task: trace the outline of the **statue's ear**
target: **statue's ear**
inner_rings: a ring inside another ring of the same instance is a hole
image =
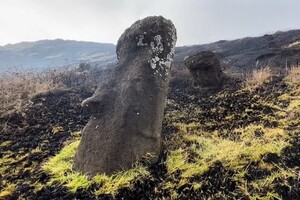
[[[100,113],[103,109],[103,103],[102,105],[101,101],[96,101],[95,97],[93,96],[91,97],[86,99],[81,103],[81,107],[82,106],[84,111],[91,114],[94,113]]]
[[[109,104],[110,106],[114,100],[116,93],[114,89],[107,90],[103,89],[104,90],[96,90],[96,91],[93,96],[90,97],[84,100],[81,104],[82,107],[85,112],[93,114],[94,113],[101,113],[105,110],[103,109],[109,108]]]
[[[91,97],[90,97],[86,99],[83,101],[82,101],[81,105],[83,108],[88,107],[89,107],[89,106],[93,100],[93,96]]]

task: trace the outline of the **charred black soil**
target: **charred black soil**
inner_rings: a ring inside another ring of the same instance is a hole
[[[165,138],[165,149],[158,164],[149,167],[150,177],[135,181],[132,188],[121,188],[116,195],[104,195],[96,196],[93,192],[96,186],[92,185],[87,189],[80,189],[73,193],[64,186],[58,184],[54,185],[47,185],[51,177],[41,169],[41,165],[50,157],[56,155],[66,143],[74,137],[73,133],[82,129],[87,122],[89,117],[81,110],[80,102],[92,94],[73,91],[55,92],[37,96],[32,99],[32,104],[23,111],[0,117],[0,173],[0,189],[3,199],[260,199],[281,199],[291,200],[300,198],[299,178],[300,166],[300,127],[299,112],[295,113],[283,122],[282,113],[287,110],[291,100],[279,97],[292,92],[294,88],[283,81],[282,77],[273,77],[272,80],[251,91],[246,89],[237,88],[213,92],[178,88],[174,87],[170,88],[163,126],[163,134]],[[199,132],[215,134],[215,137],[235,142],[241,141],[241,135],[238,129],[253,125],[258,126],[263,126],[264,130],[257,127],[255,134],[258,139],[265,134],[264,129],[274,129],[281,127],[290,135],[286,139],[287,144],[282,150],[280,154],[268,153],[260,155],[261,161],[249,161],[245,169],[245,174],[239,179],[235,170],[230,168],[220,161],[215,161],[205,172],[183,179],[187,182],[182,182],[183,173],[180,169],[172,173],[168,172],[167,160],[172,153],[180,148],[186,150],[187,154],[186,164],[195,164],[197,155],[191,148],[202,148],[201,144],[182,139],[183,135],[178,132],[184,130],[188,136]],[[274,173],[283,173],[282,170],[295,172],[294,176],[275,176]],[[260,188],[260,180],[271,181],[270,185]]]

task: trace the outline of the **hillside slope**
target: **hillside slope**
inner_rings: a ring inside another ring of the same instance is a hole
[[[233,71],[242,71],[250,69],[254,67],[264,67],[267,65],[274,67],[282,67],[300,64],[300,30],[293,30],[284,32],[278,32],[260,37],[249,37],[227,41],[224,40],[209,44],[198,45],[179,47],[176,48],[175,61],[175,66],[180,66],[186,56],[190,56],[200,51],[207,50],[216,52],[221,60],[223,67]],[[104,64],[116,61],[115,45],[111,44],[105,44],[90,42],[69,41],[57,39],[58,40],[45,40],[34,42],[24,42],[12,45],[0,46],[0,72],[5,71],[14,66],[28,68],[43,69],[47,67],[54,67],[75,64],[82,62],[88,62],[98,64]]]
[[[51,67],[65,66],[74,64],[78,64],[82,62],[87,62],[99,64],[102,64],[114,62],[116,58],[115,51],[115,45],[111,44],[90,42],[82,42],[78,41],[66,40],[56,39],[58,40],[43,40],[35,42],[24,42],[16,44],[10,45],[0,46],[0,71],[6,71],[13,67],[21,67],[25,69],[34,69],[39,70]]]
[[[274,199],[295,200],[300,198],[299,178],[300,136],[300,81],[300,68],[295,68],[288,76],[274,76],[259,82],[253,87],[242,87],[227,88],[221,91],[201,91],[172,84],[169,91],[162,133],[165,138],[165,149],[158,164],[151,166],[136,165],[132,170],[119,173],[112,176],[100,175],[90,179],[71,170],[72,162],[81,135],[80,131],[88,120],[88,116],[82,112],[80,105],[81,101],[93,93],[86,90],[68,90],[47,92],[32,97],[29,104],[18,112],[0,115],[0,199],[185,199],[257,199],[270,200]]]
[[[263,67],[267,66],[284,68],[287,64],[288,66],[300,64],[300,30],[290,30],[292,31],[281,32],[277,32],[273,34],[269,34],[259,37],[248,37],[235,40],[228,41],[224,40],[209,44],[189,46],[190,47],[177,47],[176,52],[175,62],[179,62],[183,61],[184,57],[195,54],[199,51],[207,50],[213,51],[218,55],[221,60],[223,66],[238,71],[250,69],[254,67]]]

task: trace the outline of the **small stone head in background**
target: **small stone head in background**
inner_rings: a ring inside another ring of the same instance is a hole
[[[222,71],[220,64],[220,62],[215,53],[208,51],[202,51],[185,59],[184,63],[190,72],[196,84],[194,84],[204,88],[217,88],[221,87],[225,75]]]

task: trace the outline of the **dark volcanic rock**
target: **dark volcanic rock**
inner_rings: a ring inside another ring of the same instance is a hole
[[[222,71],[221,69],[220,62],[216,55],[212,52],[208,51],[202,51],[198,53],[185,59],[185,64],[186,66],[189,70],[193,77],[196,84],[202,87],[207,87],[216,88],[220,87],[221,84],[225,76]]]
[[[97,89],[93,96],[85,100],[82,104],[92,115],[82,134],[82,139],[75,157],[73,167],[75,170],[92,175],[99,173],[105,173],[110,174],[117,171],[130,168],[133,163],[144,157],[151,155],[151,163],[156,162],[161,151],[162,140],[161,135],[162,123],[168,83],[170,67],[174,53],[176,38],[176,30],[172,22],[161,17],[148,17],[136,22],[122,34],[117,45],[118,64],[111,80]]]

